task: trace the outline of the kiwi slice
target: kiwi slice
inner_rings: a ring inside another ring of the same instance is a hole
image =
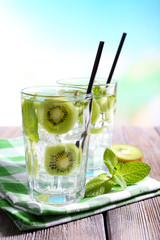
[[[113,118],[115,114],[116,106],[116,95],[111,95],[107,97],[107,111],[105,113],[105,121],[112,121]]]
[[[110,95],[112,96],[108,96],[108,101],[107,99],[108,105],[108,107],[109,109],[114,108],[114,107],[116,103],[116,95]]]
[[[113,144],[112,146],[112,150],[116,155],[118,159],[118,161],[122,162],[126,163],[124,162],[135,161],[142,161],[143,159],[143,152],[137,147],[132,145],[124,144]]]
[[[76,109],[72,103],[60,98],[56,97],[53,98],[46,101],[44,101],[39,105],[37,110],[38,120],[39,122],[48,132],[56,134],[63,134],[67,132],[72,129],[76,122],[77,118],[77,113]]]
[[[81,125],[82,125],[84,120],[83,117],[83,113],[81,113],[80,115],[79,113],[78,120],[80,124]]]
[[[101,97],[98,99],[96,99],[97,103],[99,104],[100,110],[101,113],[105,113],[107,111],[108,105],[107,101],[107,97]]]
[[[44,166],[46,171],[49,175],[67,175],[71,173],[76,167],[80,162],[81,155],[78,148],[74,144],[70,143],[66,143],[64,144],[60,144],[52,146],[47,146],[45,150],[44,162]]]
[[[100,115],[100,108],[95,99],[96,98],[93,98],[92,107],[91,123],[91,125],[96,123],[96,122],[98,119]]]
[[[94,96],[96,100],[99,105],[100,109],[100,112],[103,113],[107,111],[108,104],[107,102],[107,98],[106,94],[107,96],[107,91],[105,87],[102,87],[102,88],[99,86],[94,86],[93,90],[94,94]]]
[[[23,124],[23,129],[25,134],[28,138],[29,140],[37,142],[39,141],[38,128],[38,122],[37,117],[35,111],[34,102],[31,100],[24,100],[22,104],[22,108]]]
[[[104,127],[100,128],[91,128],[90,131],[91,134],[97,134],[102,132],[103,128]]]

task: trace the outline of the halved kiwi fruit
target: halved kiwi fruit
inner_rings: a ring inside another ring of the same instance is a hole
[[[52,146],[47,146],[45,150],[44,162],[44,166],[46,171],[49,175],[67,175],[71,173],[78,165],[80,165],[81,158],[82,156],[79,150],[75,144],[70,143],[66,143],[64,144],[60,144]]]
[[[91,124],[95,124],[99,117],[100,113],[100,108],[95,99],[96,98],[93,98],[92,107],[91,123]]]
[[[76,122],[77,118],[77,113],[76,109],[72,103],[60,98],[56,97],[53,98],[45,101],[44,101],[39,105],[37,110],[38,120],[39,122],[48,132],[56,134],[63,134],[71,130]]]
[[[137,147],[132,145],[124,144],[113,144],[112,147],[112,151],[114,152],[118,159],[118,161],[122,162],[126,163],[124,162],[135,161],[142,161],[143,159],[143,152]]]

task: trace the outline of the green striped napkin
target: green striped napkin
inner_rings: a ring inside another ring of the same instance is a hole
[[[149,177],[138,183],[127,187],[127,189],[123,191],[117,187],[113,189],[110,193],[95,197],[82,199],[80,202],[72,204],[66,206],[58,207],[37,202],[32,200],[28,194],[24,154],[24,150],[23,137],[12,139],[0,139],[0,208],[4,210],[18,227],[21,230],[26,230],[43,228],[52,226],[79,219],[96,214],[121,206],[155,196],[160,195],[160,182],[157,181]]]

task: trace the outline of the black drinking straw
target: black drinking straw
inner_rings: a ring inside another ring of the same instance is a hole
[[[97,53],[93,67],[89,83],[87,91],[87,95],[89,93],[91,93],[92,89],[92,88],[96,74],[98,67],[101,55],[103,48],[104,42],[100,41],[99,46],[97,52]]]
[[[99,44],[99,45],[96,56],[92,71],[90,78],[90,80],[88,85],[87,94],[90,93],[91,93],[94,81],[98,67],[101,55],[103,48],[104,42],[100,41]],[[82,149],[83,149],[86,137],[87,137],[87,131],[85,131],[81,136],[82,139],[83,137],[82,144]],[[91,113],[92,101],[91,99],[89,107],[90,114]],[[77,141],[76,144],[76,145],[79,149],[80,141]],[[89,122],[88,123],[89,125]]]
[[[109,76],[107,80],[107,84],[109,84],[111,81],[113,74],[114,71],[119,57],[121,51],[125,38],[127,34],[125,33],[123,33],[119,46],[117,50],[117,52],[113,63],[112,66]]]

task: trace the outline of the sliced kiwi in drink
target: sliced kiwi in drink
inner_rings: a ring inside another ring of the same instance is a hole
[[[112,146],[112,150],[116,155],[118,159],[118,161],[122,162],[126,163],[124,162],[135,161],[142,161],[143,159],[143,152],[137,147],[132,145],[124,144],[113,144]]]
[[[96,101],[98,104],[100,108],[100,112],[103,113],[107,111],[108,103],[107,105],[107,100],[106,91],[107,93],[106,87],[101,88],[100,86],[94,86],[93,90],[95,99],[96,99]]]
[[[49,175],[67,175],[71,173],[80,163],[81,154],[79,150],[75,144],[69,143],[62,144],[64,143],[52,146],[47,146],[45,150],[44,162],[44,166],[46,171]]]
[[[91,125],[96,123],[96,122],[98,119],[100,115],[100,108],[95,99],[96,98],[93,98],[92,107],[91,123]]]
[[[110,109],[115,107],[116,101],[116,95],[111,95],[107,97],[108,107]]]
[[[102,113],[105,113],[107,110],[108,106],[107,97],[103,97],[105,96],[101,97],[100,97],[97,99],[96,100],[99,105],[101,114]]]
[[[91,128],[90,131],[91,134],[97,134],[102,132],[103,128],[104,127],[100,128]]]
[[[60,98],[56,97],[53,98],[45,101],[44,101],[40,104],[39,105],[37,110],[38,120],[39,122],[48,132],[56,134],[63,134],[67,132],[72,129],[76,122],[77,118],[77,113],[76,109],[72,103]]]
[[[112,121],[115,114],[116,106],[116,95],[111,95],[107,97],[107,111],[105,113],[105,121]]]
[[[34,103],[32,100],[24,100],[22,104],[22,108],[23,124],[23,129],[25,134],[28,138],[29,140],[37,142],[39,141],[38,128],[38,122],[35,110]]]

